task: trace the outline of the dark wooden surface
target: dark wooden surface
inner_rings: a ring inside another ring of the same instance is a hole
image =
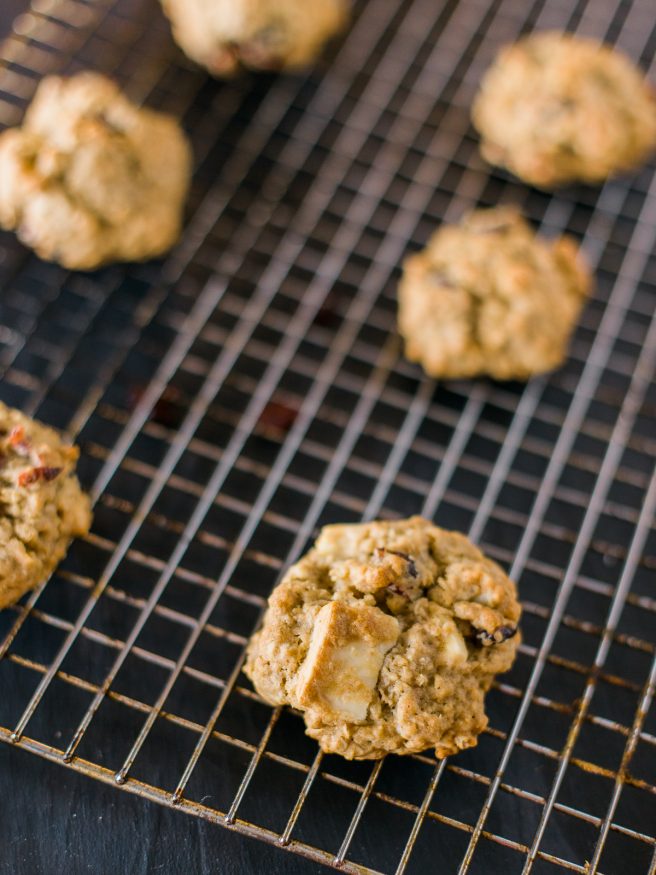
[[[84,777],[25,752],[0,745],[0,874],[5,875],[47,875],[93,873],[124,875],[217,873],[221,875],[243,875],[247,873],[298,875],[331,872],[326,868],[309,863],[291,854],[235,834],[194,817],[172,811]]]

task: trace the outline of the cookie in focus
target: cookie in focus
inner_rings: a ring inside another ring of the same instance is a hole
[[[245,671],[260,695],[272,705],[288,705],[302,712],[308,735],[317,740],[322,750],[352,759],[378,759],[389,753],[408,754],[434,748],[439,759],[474,745],[487,723],[483,700],[496,675],[510,669],[519,643],[518,622],[521,612],[514,585],[498,565],[485,557],[464,535],[443,530],[419,516],[404,520],[325,526],[311,551],[292,567],[271,595],[262,628],[250,640]]]

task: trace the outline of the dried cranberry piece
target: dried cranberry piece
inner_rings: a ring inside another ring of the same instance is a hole
[[[266,404],[259,418],[259,425],[264,428],[273,430],[284,433],[288,432],[294,424],[298,415],[298,409],[288,404],[273,400]]]
[[[332,289],[328,294],[313,320],[316,325],[328,328],[336,327],[341,321],[340,311],[342,307],[342,295]]]
[[[9,443],[13,446],[19,443],[23,442],[25,435],[24,426],[14,426],[9,434]]]
[[[18,479],[18,486],[25,487],[34,483],[38,481],[40,475],[38,473],[38,468],[31,468],[23,471],[19,474]]]
[[[8,443],[17,455],[24,457],[28,456],[31,448],[31,443],[25,434],[25,430],[23,426],[14,426],[11,431],[8,438]]]
[[[40,472],[40,476],[47,482],[54,480],[62,471],[62,467],[43,466],[38,469]]]
[[[172,386],[167,386],[153,407],[149,417],[151,421],[169,428],[178,428],[184,416],[184,410],[181,404],[181,393]],[[131,410],[135,408],[145,393],[148,384],[142,383],[134,383],[128,389],[128,404]]]
[[[20,473],[18,477],[18,485],[24,487],[31,485],[41,480],[49,482],[56,478],[62,471],[62,467],[36,466],[25,470]]]

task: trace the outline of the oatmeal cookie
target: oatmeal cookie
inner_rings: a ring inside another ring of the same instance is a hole
[[[590,183],[601,182],[613,174],[639,166],[656,147],[656,100],[652,89],[641,72],[629,59],[613,48],[590,39],[563,33],[546,31],[530,35],[503,49],[483,78],[473,109],[473,121],[482,138],[481,153],[490,163],[504,166],[526,181],[539,187],[550,188],[578,180]]]
[[[21,240],[45,260],[55,261],[71,269],[93,269],[107,262],[142,260],[162,254],[174,244],[180,233],[183,205],[189,182],[192,155],[185,136],[173,117],[133,105],[110,79],[87,71],[67,79],[53,76],[43,79],[20,127],[8,130],[0,136],[0,226],[15,231]]]
[[[231,76],[242,66],[257,70],[272,70],[303,67],[312,62],[325,42],[343,28],[347,19],[349,5],[348,0],[212,0],[162,0],[164,10],[171,21],[175,39],[186,54],[216,76]]]
[[[485,726],[484,697],[496,674],[510,669],[519,641],[517,624],[521,613],[514,586],[498,565],[486,558],[463,534],[442,530],[420,516],[404,520],[324,527],[313,549],[289,570],[271,596],[262,629],[251,638],[245,670],[260,695],[273,705],[289,705],[303,713],[308,735],[317,740],[323,750],[352,759],[377,759],[389,753],[407,754],[433,747],[438,759],[474,745]]]
[[[54,430],[33,420],[0,402],[0,609],[12,603],[47,579],[66,552],[70,538],[87,534],[91,521],[90,502],[82,491],[74,471],[79,452],[76,447],[65,445]]]
[[[406,355],[411,361],[419,362],[431,377],[464,378],[486,373],[497,379],[523,379],[559,366],[565,357],[568,341],[592,283],[588,271],[579,261],[577,245],[567,236],[553,241],[541,240],[514,208],[503,207],[472,212],[457,225],[440,227],[424,251],[407,258],[399,290],[399,330],[405,340]]]

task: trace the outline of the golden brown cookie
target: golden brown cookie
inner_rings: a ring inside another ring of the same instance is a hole
[[[175,39],[188,56],[217,76],[231,76],[242,66],[257,70],[273,70],[304,67],[313,61],[326,41],[340,31],[346,23],[349,6],[348,0],[212,0],[162,0],[164,10],[171,21]]]
[[[540,187],[550,188],[573,181],[600,182],[613,174],[639,166],[656,147],[656,101],[653,90],[637,67],[617,50],[587,38],[547,31],[532,34],[503,49],[483,78],[473,109],[473,123],[481,134],[483,155],[490,163],[504,166],[526,181]]]
[[[47,76],[41,83],[21,127],[8,130],[0,136],[0,226],[16,232],[19,238],[45,260],[55,261],[71,269],[93,269],[107,262],[142,260],[162,254],[174,244],[180,234],[183,206],[189,184],[191,153],[185,136],[174,118],[132,104],[112,81],[98,74],[85,72],[68,79]]]
[[[539,239],[517,211],[509,206],[472,212],[457,225],[440,227],[424,251],[407,258],[399,288],[399,326],[408,359],[420,363],[430,376],[445,378],[465,378],[486,373],[497,379],[524,379],[559,366],[566,355],[568,341],[591,286],[590,274],[580,260],[575,242],[566,236],[552,241]]]
[[[57,432],[0,403],[0,609],[12,603],[47,579],[66,553],[70,539],[87,534],[91,521],[90,504],[74,473],[79,452],[77,448],[64,444]]]
[[[313,549],[289,570],[270,598],[262,629],[251,638],[245,670],[260,695],[273,705],[288,705],[302,712],[308,733],[325,751],[353,759],[377,759],[388,753],[407,754],[433,747],[439,759],[473,745],[486,725],[483,699],[496,674],[510,669],[519,641],[517,625],[521,613],[514,586],[498,565],[485,557],[464,535],[443,530],[419,516],[404,520],[324,527]]]

